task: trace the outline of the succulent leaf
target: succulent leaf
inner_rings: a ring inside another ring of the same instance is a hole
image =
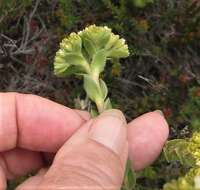
[[[54,65],[54,71],[55,75],[62,77],[66,76],[65,73],[68,69],[70,65],[63,62],[64,63],[61,63]]]
[[[85,38],[91,41],[96,48],[98,50],[103,49],[109,39],[110,34],[112,33],[110,28],[109,30],[109,28],[105,26],[106,27],[99,27],[95,25],[91,25],[91,26],[85,28],[85,30],[84,30],[79,33],[82,39],[86,39]]]
[[[125,43],[125,40],[119,38],[119,35],[116,35],[112,33],[111,29],[105,26],[106,27],[100,27],[93,25],[91,25],[81,32],[79,33],[83,41],[86,39],[91,42],[92,46],[95,47],[96,51],[103,49],[111,53],[108,53],[108,57],[113,58],[124,58],[129,56],[129,52],[128,47]],[[116,54],[119,52],[119,55]]]
[[[128,51],[128,47],[124,46],[124,47],[116,49],[111,50],[108,55],[109,55],[110,58],[121,58],[129,56],[127,49]]]
[[[200,178],[199,180],[200,174],[200,168],[195,168],[191,169],[184,177],[180,177],[178,180],[173,180],[170,182],[164,185],[164,186],[163,190],[200,190],[199,182]]]
[[[165,157],[168,162],[177,161],[179,161],[182,165],[193,166],[195,165],[195,160],[193,156],[189,150],[188,151],[189,142],[184,139],[174,139],[176,140],[171,140],[167,142],[163,150],[164,154]]]
[[[69,36],[69,37],[63,39],[60,45],[60,48],[64,50],[66,51],[64,52],[68,52],[81,53],[82,47],[82,41],[79,35],[75,33],[71,33]]]
[[[100,93],[97,85],[91,76],[86,74],[85,76],[84,74],[84,88],[87,94],[92,101],[96,102],[98,97]]]
[[[107,110],[112,108],[112,106],[111,102],[109,98],[107,98],[104,103],[104,110]]]
[[[177,180],[173,180],[164,186],[164,190],[200,190],[200,134],[199,132],[195,132],[191,138],[187,139],[177,139],[166,142],[168,143],[165,145],[164,152],[165,156],[168,161],[172,161],[177,160],[181,162],[183,164],[193,168],[183,177],[181,177]]]
[[[64,75],[67,68],[70,68],[70,66],[74,66],[79,67],[76,69],[82,70],[86,73],[89,68],[87,63],[83,56],[80,55],[75,53],[67,53],[63,54],[63,51],[58,51],[56,55],[54,67],[54,71],[56,75]]]
[[[108,89],[105,83],[101,78],[100,81],[100,86],[102,95],[102,99],[105,100],[105,98],[106,98],[108,93]]]
[[[94,43],[89,39],[85,37],[86,38],[81,39],[83,40],[83,45],[85,50],[89,56],[89,60],[90,59],[94,56],[92,55],[96,55],[94,54],[98,51],[97,50]]]
[[[92,74],[93,72],[96,76],[100,76],[98,75],[103,71],[106,64],[106,54],[105,50],[101,50],[97,52],[93,57],[91,64],[91,68]]]

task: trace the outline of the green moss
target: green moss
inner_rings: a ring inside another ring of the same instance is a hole
[[[199,110],[200,104],[200,88],[198,87],[193,87],[189,89],[188,95],[188,99],[183,105],[180,113],[183,118],[191,123],[191,125],[190,125],[194,131],[199,130],[200,130],[200,117],[199,119],[200,112],[200,108]]]
[[[56,15],[60,23],[60,27],[64,30],[69,30],[75,25],[78,20],[78,16],[76,15],[74,9],[75,11],[75,6],[73,2],[73,0],[59,0],[58,7],[57,12],[56,10]]]

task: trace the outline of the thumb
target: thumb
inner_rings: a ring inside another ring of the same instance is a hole
[[[91,120],[88,122],[72,136],[58,152],[50,169],[44,176],[42,182],[39,184],[38,189],[77,189],[106,190],[104,189],[115,190],[120,189],[123,179],[128,152],[126,121],[120,110],[108,110],[96,118]]]

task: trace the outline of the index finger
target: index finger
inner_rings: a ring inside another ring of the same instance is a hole
[[[29,95],[14,93],[0,93],[0,137],[1,141],[0,146],[0,151],[6,151],[14,148],[19,147],[31,150],[38,151],[54,152],[58,150],[71,135],[89,118],[89,114],[85,113],[84,114],[72,109],[66,107],[41,97],[33,95]]]

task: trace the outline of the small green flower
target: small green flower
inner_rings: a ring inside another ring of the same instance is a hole
[[[63,39],[60,45],[60,49],[57,51],[54,62],[54,71],[55,75],[62,77],[73,74],[79,75],[83,76],[84,84],[84,88],[88,96],[92,101],[96,103],[99,112],[100,112],[111,107],[111,104],[109,98],[107,98],[108,90],[106,85],[104,81],[100,79],[100,75],[104,70],[107,61],[109,60],[117,62],[121,58],[129,57],[129,52],[128,47],[124,39],[120,39],[118,35],[113,34],[111,29],[106,26],[102,27],[100,26],[92,25],[84,29],[84,30],[77,33],[72,33],[67,37]]]
[[[197,166],[200,166],[200,134],[199,132],[195,132],[190,140],[188,147],[188,149],[191,154],[194,158]]]
[[[181,164],[186,165],[191,168],[189,172],[183,177],[181,177],[177,180],[173,180],[164,186],[164,190],[200,190],[200,132],[195,132],[191,138],[187,139],[177,139],[169,141],[167,143],[164,149],[164,153],[167,160],[170,161],[178,160]]]
[[[170,182],[166,184],[165,185],[163,189],[164,190],[200,190],[200,168],[194,168],[190,170],[185,176],[180,178],[177,180],[173,180]]]
[[[182,165],[186,165],[189,167],[200,166],[200,132],[195,132],[191,138],[187,139],[176,139],[168,141],[163,149],[164,155],[167,161],[179,161]]]
[[[60,45],[60,49],[57,51],[54,62],[54,71],[57,76],[65,76],[71,74],[85,73],[89,71],[89,66],[87,62],[87,61],[82,54],[82,41],[80,37],[80,36],[75,33],[72,33],[68,38],[64,38],[61,43]]]

